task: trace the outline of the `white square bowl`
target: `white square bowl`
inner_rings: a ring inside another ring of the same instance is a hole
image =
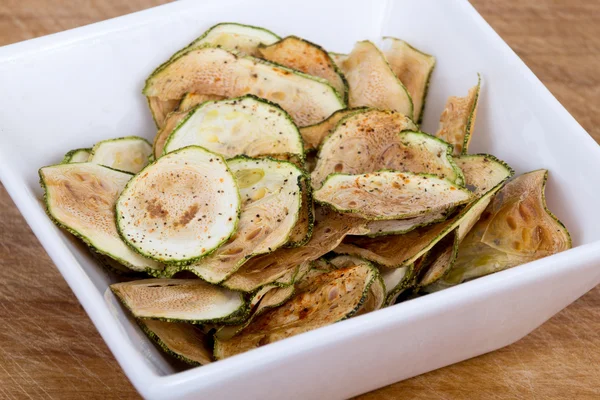
[[[600,208],[597,204],[600,182],[600,148],[466,1],[407,0],[367,2],[352,0],[286,2],[270,0],[210,0],[199,2],[187,0],[62,33],[0,48],[0,178],[33,230],[69,284],[137,390],[148,399],[203,398],[322,399],[345,398],[503,347],[516,341],[600,282]],[[44,213],[37,173],[40,166],[57,163],[68,149],[88,146],[104,138],[131,135],[152,137],[155,131],[141,91],[145,77],[162,61],[213,24],[225,20],[264,26],[282,35],[301,35],[334,51],[349,51],[356,40],[387,35],[399,37],[438,57],[425,112],[424,130],[434,132],[447,95],[463,95],[476,81],[476,72],[481,72],[485,80],[472,151],[493,153],[513,166],[520,173],[540,167],[551,170],[547,193],[549,206],[571,230],[575,249],[503,272],[260,348],[210,365],[181,372],[147,340],[106,289],[115,278],[96,265],[85,248],[51,223]]]

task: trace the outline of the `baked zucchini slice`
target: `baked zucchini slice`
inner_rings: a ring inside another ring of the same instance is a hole
[[[219,155],[197,146],[190,146],[178,150],[160,158],[148,166],[131,179],[121,194],[116,204],[117,225],[121,236],[128,245],[145,256],[162,262],[180,265],[192,263],[209,254],[227,241],[236,230],[241,206],[240,196],[236,182],[224,159]]]
[[[466,97],[458,97],[452,96],[448,98],[445,108],[440,117],[440,125],[436,136],[446,141],[454,146],[454,155],[467,154],[477,113],[477,109],[481,87],[481,76],[478,74],[478,83],[469,90]]]
[[[187,93],[183,98],[179,104],[176,112],[183,112],[188,111],[192,109],[198,105],[208,101],[217,101],[225,99],[222,96],[206,94],[191,93]]]
[[[392,220],[410,218],[432,213],[447,211],[472,200],[472,193],[466,189],[456,185],[449,181],[433,175],[391,171],[382,171],[373,173],[357,175],[337,174],[329,175],[321,188],[314,192],[315,201],[333,208],[338,212],[347,213],[352,213],[359,217],[370,220]]]
[[[82,148],[76,149],[70,151],[66,153],[61,163],[65,164],[70,163],[74,163],[87,162],[89,158],[91,152],[91,148]]]
[[[197,366],[212,363],[212,349],[210,345],[208,336],[197,326],[189,323],[167,322],[159,320],[141,319],[136,320],[140,326],[151,339],[164,351],[174,357],[188,364]]]
[[[241,98],[203,103],[192,110],[184,120],[180,122],[170,135],[164,147],[164,154],[192,145],[200,146],[229,158],[239,155],[254,156],[283,154],[283,153],[303,155],[303,145],[301,137],[297,128],[287,113],[278,106],[253,96],[245,96]]]
[[[172,112],[176,110],[180,102],[180,99],[169,99],[163,100],[157,97],[147,97],[147,102],[153,118],[156,125],[159,129],[163,127],[168,116]]]
[[[386,287],[382,276],[378,273],[371,286],[370,287],[367,297],[361,307],[355,315],[361,315],[373,311],[375,311],[383,307],[386,296]],[[345,255],[341,255],[333,258],[328,261],[329,265],[334,268],[347,268],[359,265],[365,265],[379,271],[373,264],[366,260],[357,257]]]
[[[492,200],[477,223],[468,233],[460,245],[456,262],[448,275],[427,290],[433,291],[539,259],[572,248],[570,233],[565,227],[547,207],[545,200],[545,186],[547,178],[547,170],[537,170],[517,177],[505,185]]]
[[[339,66],[347,59],[348,55],[347,54],[332,52],[330,52],[328,53],[330,57],[334,62],[337,66]]]
[[[413,218],[389,220],[371,220],[366,223],[366,231],[365,236],[375,237],[389,235],[398,235],[406,233],[418,228],[446,220],[452,213],[453,209],[449,210],[444,210],[437,212],[433,212],[421,215]]]
[[[147,79],[144,94],[151,99],[156,98],[162,101],[173,100],[179,101],[187,93],[207,93],[232,98],[253,94],[276,103],[289,113],[298,126],[306,126],[322,121],[334,112],[346,106],[335,89],[324,80],[262,60],[220,48],[202,47],[185,53],[160,67]]]
[[[152,152],[152,147],[146,139],[135,136],[130,136],[121,138],[104,140],[95,144],[90,153],[89,162],[106,166],[119,170],[136,174],[148,163],[148,158]]]
[[[138,254],[132,250],[123,242],[119,236],[115,222],[115,204],[124,187],[133,178],[131,174],[116,170],[92,163],[73,163],[44,167],[39,170],[40,183],[45,192],[44,198],[48,215],[58,225],[82,240],[96,252],[110,257],[134,271],[160,271],[163,266]]]
[[[405,86],[412,99],[413,105],[413,119],[419,126],[423,118],[423,111],[428,90],[431,75],[435,66],[436,58],[413,47],[405,41],[391,37],[384,37],[382,44],[383,52],[392,70],[397,77]]]
[[[300,182],[304,173],[291,163],[269,159],[253,159],[245,157],[230,159],[227,163],[236,180],[242,201],[241,213],[236,233],[224,244],[208,256],[185,268],[207,281],[213,283],[220,283],[232,274],[243,264],[251,258],[260,254],[269,253],[279,248],[287,242],[297,222],[301,204],[301,189]]]
[[[418,287],[430,285],[439,280],[452,268],[457,257],[460,240],[457,228],[453,232],[447,235],[436,244],[427,255],[426,258],[425,265],[421,268],[420,275],[417,279],[417,283]]]
[[[426,133],[407,130],[413,128],[414,124],[404,116],[388,111],[370,110],[353,114],[341,120],[332,134],[325,139],[319,152],[317,164],[312,174],[313,186],[318,189],[326,177],[333,173],[361,174],[374,172],[384,169],[406,172],[432,174],[449,180],[459,185],[464,184],[464,176],[453,160],[450,145]]]
[[[379,268],[380,274],[384,282],[386,292],[384,306],[389,306],[394,304],[398,296],[408,288],[412,282],[412,276],[413,266],[409,265],[401,268],[388,268],[380,266]]]
[[[466,186],[474,189],[474,200],[446,221],[416,229],[402,235],[392,235],[372,238],[368,237],[349,237],[333,251],[339,254],[349,254],[361,257],[389,268],[396,268],[410,265],[431,249],[443,238],[457,228],[460,237],[473,222],[477,220],[495,193],[500,190],[508,178],[514,173],[506,164],[486,155],[466,156],[462,165],[469,163],[475,164],[494,172],[487,175],[478,173],[478,168],[465,168],[465,175]],[[490,187],[492,182],[488,175],[492,175],[496,180],[494,185]]]
[[[363,106],[395,111],[413,119],[413,102],[407,89],[394,73],[381,51],[371,41],[362,41],[357,43],[352,51],[339,65],[347,79],[349,90],[348,103],[349,107],[363,107]]]
[[[199,279],[145,279],[141,280],[111,284],[110,288],[128,310],[137,318],[143,318],[154,319],[171,322],[188,322],[196,324],[216,322],[230,318],[245,311],[246,305],[242,293],[233,291],[207,283]]]
[[[368,108],[351,108],[349,109],[343,109],[335,112],[325,120],[316,124],[300,128],[300,133],[304,143],[304,148],[307,152],[318,149],[325,138],[330,134],[331,134],[341,119],[353,113],[360,111],[364,111]]]
[[[312,189],[310,181],[310,177],[305,172],[300,182],[301,188],[301,206],[297,222],[291,233],[286,247],[297,247],[302,246],[308,242],[311,238],[314,225],[314,209]]]
[[[270,310],[255,319],[244,329],[240,333],[228,340],[215,339],[215,347],[214,354],[216,359],[223,359],[258,347],[349,318],[356,314],[369,296],[371,286],[378,276],[377,270],[365,263],[337,269],[317,275],[311,275],[298,286],[296,294],[282,306]]]
[[[224,286],[234,290],[249,292],[255,291],[262,286],[278,281],[288,284],[292,283],[299,267],[317,259],[334,249],[348,233],[361,233],[362,220],[353,218],[321,208],[317,210],[312,238],[303,246],[291,248],[281,248],[271,253],[252,258],[247,262],[235,273],[223,282]]]
[[[269,61],[327,80],[334,89],[347,101],[348,89],[344,75],[325,50],[320,46],[301,38],[294,36],[289,36],[269,45],[260,45],[257,50],[260,57]]]

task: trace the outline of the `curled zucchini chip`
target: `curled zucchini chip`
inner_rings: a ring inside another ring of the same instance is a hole
[[[467,97],[458,97],[452,96],[448,98],[445,108],[440,117],[440,125],[436,136],[446,141],[454,146],[454,154],[458,155],[467,153],[473,129],[475,123],[481,86],[481,77],[479,74],[477,85],[469,89]]]
[[[420,275],[417,280],[417,286],[425,286],[430,285],[442,278],[453,266],[457,256],[460,239],[457,228],[452,233],[447,235],[436,244],[427,255],[425,265],[421,268]]]
[[[498,192],[475,225],[466,236],[459,247],[458,257],[451,271],[431,290],[436,290],[532,261],[572,248],[571,239],[568,230],[547,208],[544,194],[547,177],[547,170],[537,170],[520,176],[507,183],[503,189]]]
[[[377,110],[371,110],[353,114],[341,120],[332,134],[325,139],[320,150],[316,167],[312,174],[313,186],[318,189],[326,177],[333,173],[361,174],[374,172],[384,169],[406,172],[432,174],[449,180],[459,185],[463,184],[464,176],[453,160],[450,145],[426,133],[410,131],[415,125],[399,113]]]
[[[235,273],[226,280],[223,285],[233,290],[251,292],[265,285],[286,277],[285,282],[289,283],[290,279],[297,274],[297,268],[303,264],[308,264],[335,248],[348,233],[360,233],[362,221],[357,218],[353,218],[320,208],[317,213],[312,237],[304,246],[292,248],[281,248],[271,253],[253,258],[247,262]]]
[[[373,237],[389,235],[397,235],[407,233],[420,227],[443,221],[451,214],[450,210],[443,210],[438,212],[433,212],[421,215],[413,218],[389,220],[372,220],[367,222],[366,227],[367,230],[365,235],[368,236]]]
[[[159,320],[139,319],[138,322],[140,326],[150,338],[156,342],[165,352],[178,359],[191,365],[205,365],[212,362],[212,349],[209,345],[208,336],[198,327],[192,324],[187,323],[167,322]]]
[[[188,111],[192,109],[198,105],[208,101],[216,101],[225,99],[222,96],[206,94],[191,93],[187,93],[183,98],[179,104],[178,109],[177,107],[177,112],[183,112]]]
[[[251,55],[257,55],[257,49],[260,44],[269,45],[281,39],[280,37],[267,29],[260,27],[235,23],[220,23],[210,28],[199,37],[183,49],[177,52],[171,59],[191,50],[208,45],[216,47],[220,47],[229,50],[236,50]]]
[[[260,57],[269,61],[315,76],[325,79],[334,87],[343,98],[347,100],[347,85],[343,74],[325,50],[320,46],[295,36],[289,36],[269,45],[259,45],[258,52]]]
[[[413,265],[404,267],[398,268],[388,268],[380,266],[379,269],[382,280],[383,279],[386,290],[384,306],[388,306],[394,304],[398,296],[411,285]]]
[[[123,242],[119,236],[115,222],[115,204],[121,192],[133,175],[99,165],[90,163],[75,163],[73,164],[62,164],[41,168],[39,172],[41,185],[45,192],[45,201],[48,214],[57,225],[67,230],[82,240],[98,253],[111,257],[134,271],[161,270],[163,266],[134,252]]]
[[[402,40],[386,36],[383,40],[383,52],[394,73],[405,86],[412,99],[414,110],[414,115],[413,119],[419,125],[422,120],[424,106],[429,84],[430,78],[436,62],[435,57],[417,50],[406,42]]]
[[[140,280],[112,284],[110,288],[130,312],[137,318],[156,319],[171,322],[183,321],[197,324],[221,321],[241,313],[245,310],[245,302],[242,294],[223,288],[209,284],[199,279],[144,279]]]
[[[386,296],[386,287],[381,274],[378,274],[370,287],[367,297],[362,305],[355,315],[360,315],[380,309],[384,304]],[[346,268],[358,265],[365,265],[376,270],[378,269],[368,261],[357,257],[345,255],[337,256],[328,261],[330,266],[337,268]]]
[[[340,120],[349,115],[358,111],[365,111],[367,108],[352,108],[348,109],[343,109],[335,112],[325,120],[319,123],[301,128],[300,133],[304,142],[304,150],[309,151],[318,149],[322,142],[328,135],[332,133],[334,129]]]
[[[81,148],[79,149],[75,149],[70,151],[66,153],[61,163],[63,164],[74,163],[87,162],[89,158],[91,152],[91,148]]]
[[[409,93],[404,85],[394,73],[381,51],[371,41],[362,41],[357,43],[352,51],[339,65],[345,75],[349,88],[349,95],[348,106],[353,107],[360,107],[364,106],[388,110],[392,110],[405,115],[409,118],[413,119],[413,103]]]
[[[198,146],[191,146],[176,151],[162,157],[144,169],[127,184],[116,204],[117,225],[122,238],[134,249],[147,257],[167,263],[183,265],[191,263],[209,254],[228,240],[237,228],[241,203],[238,188],[233,176],[222,157]]]
[[[507,179],[514,173],[507,165],[486,155],[466,156],[463,163],[472,163],[484,166],[494,171],[493,175],[496,180],[495,184],[485,192],[475,191],[475,199],[464,208],[446,221],[416,229],[402,235],[393,235],[378,237],[349,237],[333,251],[339,254],[347,254],[356,255],[389,268],[396,268],[410,265],[430,250],[443,238],[457,228],[459,237],[462,237],[479,217],[495,193],[501,189]],[[470,174],[471,171],[476,172],[478,168],[465,168],[465,179],[467,187],[480,188],[488,187],[492,182],[487,176],[478,173]]]
[[[283,339],[346,319],[356,314],[367,299],[370,291],[370,287],[378,276],[377,270],[365,263],[335,270],[306,278],[293,297],[280,307],[270,310],[254,320],[241,332],[229,340],[223,340],[215,339],[215,349],[214,354],[217,359],[222,359]]]
[[[314,225],[314,206],[313,202],[312,189],[309,176],[305,174],[302,178],[300,183],[301,187],[301,207],[296,224],[291,233],[286,247],[297,247],[302,246],[308,242],[311,238]]]
[[[232,98],[249,94],[253,94],[276,103],[289,113],[297,125],[304,126],[320,122],[345,105],[342,99],[338,97],[337,91],[324,80],[259,59],[218,48],[203,47],[185,53],[160,67],[147,79],[144,94],[150,98],[157,98],[162,101],[179,100],[187,93],[207,93]]]
[[[189,112],[188,116],[175,128],[168,138],[164,148],[165,154],[181,148],[193,145],[201,146],[229,158],[239,155],[255,156],[287,153],[303,155],[303,144],[298,129],[288,115],[278,106],[253,96],[245,96],[240,98],[213,102],[205,102]]]
[[[328,53],[331,59],[333,60],[335,64],[339,66],[347,59],[348,55],[346,54],[338,53],[334,52],[330,52]]]
[[[372,220],[391,220],[415,217],[425,214],[442,212],[466,203],[472,199],[471,192],[444,179],[439,178],[433,175],[391,171],[382,171],[374,173],[358,175],[334,174],[329,175],[321,188],[314,193],[315,201],[330,206],[339,212],[352,213],[362,218]]]
[[[147,99],[149,108],[156,125],[159,129],[163,127],[167,118],[169,114],[176,110],[180,102],[180,99],[169,99],[163,100],[157,97],[148,97]]]
[[[242,201],[242,207],[237,232],[224,244],[208,256],[185,268],[207,281],[213,283],[220,283],[237,270],[244,262],[257,255],[272,252],[286,243],[297,222],[301,201],[301,192],[300,181],[304,173],[291,163],[266,159],[254,159],[239,157],[226,162],[236,179]]]
[[[135,136],[130,136],[114,139],[105,140],[95,144],[91,151],[89,162],[102,165],[127,172],[134,173],[138,173],[148,162],[148,158],[152,152],[152,148],[146,139]]]

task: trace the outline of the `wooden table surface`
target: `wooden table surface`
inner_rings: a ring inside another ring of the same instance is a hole
[[[0,399],[126,399],[139,398],[72,293],[22,218],[4,189],[0,187]],[[404,381],[362,396],[362,400],[387,399],[600,399],[600,287],[597,287],[522,340],[504,349]],[[479,11],[596,140],[600,137],[600,0],[559,1],[555,0],[472,0]],[[163,0],[0,0],[0,45],[7,44],[87,24],[168,2]]]

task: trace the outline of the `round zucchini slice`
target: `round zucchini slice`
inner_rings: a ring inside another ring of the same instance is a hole
[[[466,97],[458,97],[452,96],[448,98],[445,108],[440,117],[440,125],[436,136],[446,141],[454,146],[454,155],[466,154],[467,152],[476,118],[478,104],[481,87],[481,76],[478,74],[478,83],[470,89]]]
[[[394,73],[381,51],[371,41],[362,41],[357,43],[352,51],[339,65],[345,75],[349,88],[349,95],[348,106],[353,107],[360,107],[364,106],[395,111],[413,119],[413,102],[407,89]]]
[[[233,290],[251,292],[267,284],[280,280],[285,276],[288,284],[297,274],[298,267],[317,259],[335,248],[348,233],[360,233],[363,222],[359,219],[349,217],[326,210],[320,209],[317,213],[312,237],[304,246],[292,248],[281,248],[271,253],[253,258],[244,264],[239,270],[224,281],[223,285]]]
[[[495,185],[486,192],[475,192],[473,201],[446,221],[416,229],[401,235],[392,235],[372,238],[368,237],[349,237],[333,251],[339,254],[349,254],[361,257],[389,268],[396,268],[410,265],[430,250],[443,238],[457,228],[459,237],[462,237],[479,217],[495,193],[500,190],[506,181],[514,172],[505,164],[486,155],[479,155],[472,157],[466,157],[463,161],[481,165],[494,164],[490,169],[495,171],[494,175],[497,180]],[[477,168],[465,168],[465,179],[467,187],[480,188],[487,187],[492,183],[487,176],[478,173],[470,174],[471,171],[477,171]]]
[[[91,152],[91,148],[81,148],[79,149],[75,149],[70,151],[66,153],[63,159],[62,164],[74,163],[87,162],[89,158]]]
[[[255,159],[240,157],[227,161],[228,165],[236,180],[242,201],[242,207],[237,232],[228,241],[211,254],[186,268],[210,283],[220,283],[232,274],[243,264],[256,255],[273,252],[286,243],[297,222],[301,203],[301,190],[300,181],[304,173],[289,162],[266,159]]]
[[[383,52],[392,70],[396,76],[405,86],[412,99],[414,110],[414,115],[413,119],[417,124],[421,124],[426,97],[428,90],[430,78],[436,62],[435,57],[420,51],[413,47],[405,41],[391,37],[384,37],[382,45]]]
[[[156,319],[171,322],[188,322],[198,324],[203,323],[218,322],[241,313],[245,310],[245,302],[242,294],[209,284],[199,279],[145,279],[113,284],[109,287],[130,312],[137,318]]]
[[[208,336],[198,327],[192,324],[187,323],[167,322],[159,320],[139,319],[137,321],[140,326],[145,332],[163,351],[180,360],[191,365],[205,365],[212,362],[212,349],[209,345]]]
[[[300,133],[304,142],[304,148],[307,152],[309,151],[318,149],[325,138],[330,134],[331,134],[341,119],[353,113],[366,110],[366,108],[351,108],[347,109],[339,110],[335,112],[325,120],[319,123],[301,128]]]
[[[152,152],[152,148],[146,139],[135,136],[131,136],[114,139],[105,140],[95,144],[91,151],[89,162],[136,174],[148,163],[148,158]]]
[[[165,145],[164,152],[169,153],[175,150],[192,145],[198,145],[229,158],[239,155],[245,155],[250,157],[288,153],[303,155],[303,144],[298,129],[286,112],[276,105],[252,96],[245,96],[241,98],[214,102],[206,102],[193,109],[186,118],[175,129],[170,135]]]
[[[232,234],[236,231],[241,204],[238,188],[234,178],[225,161],[221,156],[197,146],[189,146],[162,157],[144,169],[127,184],[116,204],[117,225],[122,238],[134,249],[145,256],[162,262],[181,265],[191,263],[209,254],[228,240]]]
[[[147,79],[144,94],[150,98],[157,98],[162,101],[179,100],[187,93],[209,93],[230,98],[240,97],[249,93],[276,103],[289,113],[298,126],[306,126],[322,121],[334,112],[345,107],[343,100],[339,97],[337,91],[324,80],[259,59],[218,48],[203,47],[185,53],[160,67]]]
[[[352,114],[341,120],[332,134],[325,139],[319,152],[317,164],[312,174],[313,186],[318,189],[327,176],[333,173],[364,174],[386,169],[405,172],[434,174],[462,186],[464,180],[463,175],[452,159],[450,145],[428,134],[405,129],[414,129],[414,124],[404,116],[390,111],[369,110]]]
[[[215,358],[222,359],[283,339],[349,318],[356,314],[367,299],[370,291],[370,287],[378,276],[376,269],[363,263],[349,267],[338,269],[306,278],[293,297],[280,307],[271,310],[256,318],[241,332],[229,340],[223,340],[215,339]]]
[[[358,175],[334,174],[329,175],[321,188],[314,193],[315,201],[329,206],[339,212],[346,213],[352,213],[362,218],[370,220],[391,220],[415,217],[425,214],[442,212],[466,203],[472,199],[472,193],[466,189],[433,175],[391,171],[382,171],[374,173]]]
[[[260,57],[269,61],[315,76],[325,79],[334,87],[343,98],[347,101],[348,89],[344,75],[325,50],[320,46],[301,38],[294,36],[289,36],[269,45],[259,45],[258,52]]]
[[[570,235],[567,229],[547,208],[544,194],[547,177],[547,170],[538,170],[521,175],[509,182],[497,194],[490,203],[479,220],[466,236],[459,247],[457,260],[450,272],[440,281],[430,287],[430,291],[438,290],[443,288],[532,261],[572,248]]]
[[[56,224],[81,239],[95,251],[112,258],[134,271],[160,270],[164,267],[156,262],[143,257],[130,249],[119,236],[115,222],[115,204],[122,190],[132,177],[131,174],[90,163],[75,163],[50,166],[41,168],[39,172],[41,185],[45,192],[44,198],[48,214]]]

